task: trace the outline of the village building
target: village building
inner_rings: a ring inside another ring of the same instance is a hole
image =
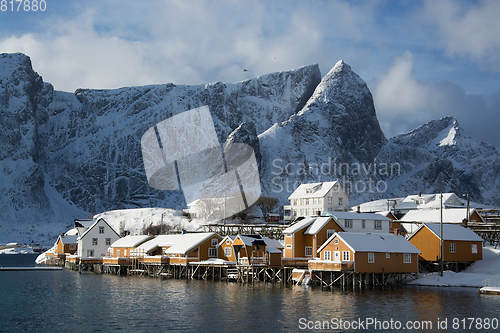
[[[273,239],[256,234],[247,235],[237,235],[233,240],[233,236],[226,236],[219,245],[219,258],[229,261],[234,261],[239,265],[262,266],[282,266],[283,246],[280,242]]]
[[[288,221],[288,220],[292,221],[299,217],[319,216],[326,211],[346,211],[350,210],[349,201],[350,197],[338,181],[332,181],[329,182],[301,184],[289,197],[290,205],[284,206],[284,220]]]
[[[186,265],[192,262],[198,262],[207,260],[211,258],[218,258],[217,249],[218,245],[222,238],[221,236],[212,232],[207,233],[193,233],[180,235],[177,242],[165,250],[164,254],[169,257],[169,264]]]
[[[443,223],[443,249],[444,251],[443,262],[450,263],[469,263],[482,259],[482,252],[483,240],[473,231],[459,224],[455,224]],[[441,259],[441,223],[425,223],[420,226],[418,230],[407,239],[421,251],[420,260],[430,262],[439,262]]]
[[[283,231],[285,246],[283,262],[287,266],[306,266],[309,259],[317,257],[316,251],[336,232],[382,233],[387,234],[390,232],[390,227],[391,219],[379,214],[347,212],[324,212],[322,216],[305,218],[293,224]]]
[[[109,252],[109,256],[115,258],[128,257],[132,256],[137,255],[134,251],[137,247],[146,242],[154,238],[154,235],[128,235],[121,238],[112,243]]]
[[[79,236],[77,240],[77,256],[80,258],[101,258],[106,256],[108,249],[111,245],[113,243],[121,237],[119,235],[104,219],[100,218],[94,222],[91,226],[85,229],[84,227],[80,228],[79,232],[84,231]]]
[[[77,250],[77,242],[78,234],[68,233],[59,235],[57,240],[55,244],[55,249],[54,253],[57,255],[63,255],[64,257],[67,255],[73,255]]]
[[[308,261],[308,268],[311,272],[315,270],[322,271],[351,271],[355,273],[418,273],[418,255],[421,251],[403,237],[391,234],[341,232],[333,234],[318,250],[318,258]]]

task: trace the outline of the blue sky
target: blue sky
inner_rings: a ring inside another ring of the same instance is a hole
[[[35,70],[58,90],[73,91],[79,88],[116,88],[125,86],[167,83],[184,84],[201,84],[214,81],[235,82],[264,74],[318,63],[324,76],[341,58],[366,81],[373,95],[378,117],[387,137],[406,132],[430,120],[452,115],[458,119],[460,125],[474,138],[494,145],[500,150],[500,137],[497,133],[500,124],[500,1],[376,1],[148,1],[112,0],[104,1],[46,0],[45,12],[0,11],[0,52],[22,52],[30,56]]]

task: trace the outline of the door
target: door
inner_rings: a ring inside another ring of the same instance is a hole
[[[340,251],[334,251],[334,256],[333,261],[337,262],[341,262]]]

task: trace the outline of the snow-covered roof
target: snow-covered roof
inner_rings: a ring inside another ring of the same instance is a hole
[[[392,221],[391,219],[383,215],[376,213],[366,213],[348,212],[344,212],[336,211],[332,212],[326,211],[321,215],[324,216],[331,216],[335,218],[336,220],[340,219],[367,220],[371,220]]]
[[[151,235],[133,235],[135,236],[128,235],[115,241],[111,246],[113,248],[119,247],[123,247],[134,248],[147,241],[155,237]]]
[[[85,235],[89,233],[96,225],[103,223],[109,227],[119,238],[121,236],[106,222],[103,218],[99,218],[88,228],[85,231],[78,239],[81,239],[85,237]]]
[[[137,247],[136,250],[138,252],[143,252],[147,253],[158,247],[168,247],[172,246],[178,242],[182,236],[181,234],[174,234],[170,235],[161,235],[157,236],[154,238],[145,242]]]
[[[323,217],[319,217],[315,218],[315,220],[304,233],[304,234],[308,234],[313,235],[318,233],[332,218],[331,216],[321,216]]]
[[[58,241],[60,239],[62,244],[75,244],[77,243],[78,235],[70,235],[64,234],[66,235],[61,235],[58,237]]]
[[[197,233],[183,234],[179,236],[181,236],[180,241],[173,245],[165,251],[165,254],[185,254],[189,252],[207,240],[216,237],[219,241],[220,236],[212,231],[208,233]]]
[[[376,212],[380,213],[382,211],[386,211],[393,208],[394,202],[397,204],[403,201],[405,199],[403,198],[394,198],[390,199],[380,199],[373,201],[367,202],[353,207],[353,211],[357,211],[357,207],[359,207],[360,211],[368,213],[372,212]]]
[[[324,197],[333,187],[333,186],[337,185],[340,191],[342,188],[341,184],[337,181],[329,181],[331,182],[314,183],[302,184],[289,196],[289,200],[293,199],[306,198]]]
[[[270,248],[282,249],[284,248],[283,244],[282,244],[278,241],[277,240],[266,237],[262,237],[262,238],[265,242],[267,247]]]
[[[483,241],[483,239],[470,229],[457,224],[449,224],[443,223],[443,239],[453,241]],[[441,223],[426,223],[421,226],[421,228],[427,227],[432,232],[439,238],[442,236],[440,231],[441,227]],[[410,238],[410,239],[419,232],[417,230]]]
[[[306,227],[314,222],[316,218],[314,217],[307,217],[291,225],[283,231],[283,233],[288,234],[292,234]]]
[[[422,210],[411,210],[400,219],[401,221],[410,222],[441,222],[441,209],[428,209]],[[466,219],[467,215],[467,208],[449,208],[442,210],[443,216],[443,222],[448,223],[462,223],[463,219]],[[469,212],[471,216],[474,211],[472,208]]]
[[[219,242],[219,246],[220,246],[224,243],[225,243],[228,238],[231,242],[231,244],[233,243],[236,238],[236,236],[234,235],[227,235]]]
[[[330,242],[337,236],[355,252],[378,252],[401,253],[422,253],[417,248],[402,236],[392,234],[364,233],[343,232],[332,235],[318,250],[318,253]]]

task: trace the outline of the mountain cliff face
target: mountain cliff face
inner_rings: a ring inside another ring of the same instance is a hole
[[[157,191],[148,186],[141,155],[140,138],[148,129],[173,115],[204,105],[209,106],[221,147],[233,143],[245,143],[253,146],[260,169],[263,195],[278,197],[284,203],[295,187],[302,182],[340,180],[351,189],[351,202],[380,197],[421,192],[441,191],[468,192],[475,200],[489,203],[499,197],[499,155],[493,147],[475,142],[461,129],[453,118],[446,118],[426,124],[409,133],[387,140],[380,129],[371,94],[365,83],[348,65],[341,61],[322,79],[317,65],[261,76],[257,78],[232,84],[218,82],[193,86],[168,84],[105,90],[80,89],[73,93],[56,91],[33,70],[29,57],[22,54],[1,54],[0,59],[0,142],[3,148],[0,152],[0,203],[2,210],[0,226],[4,235],[14,234],[41,238],[48,221],[60,226],[60,232],[74,219],[113,209],[144,207],[183,207],[185,202],[181,191]],[[396,163],[398,170],[386,170]],[[373,184],[375,191],[368,190]]]

